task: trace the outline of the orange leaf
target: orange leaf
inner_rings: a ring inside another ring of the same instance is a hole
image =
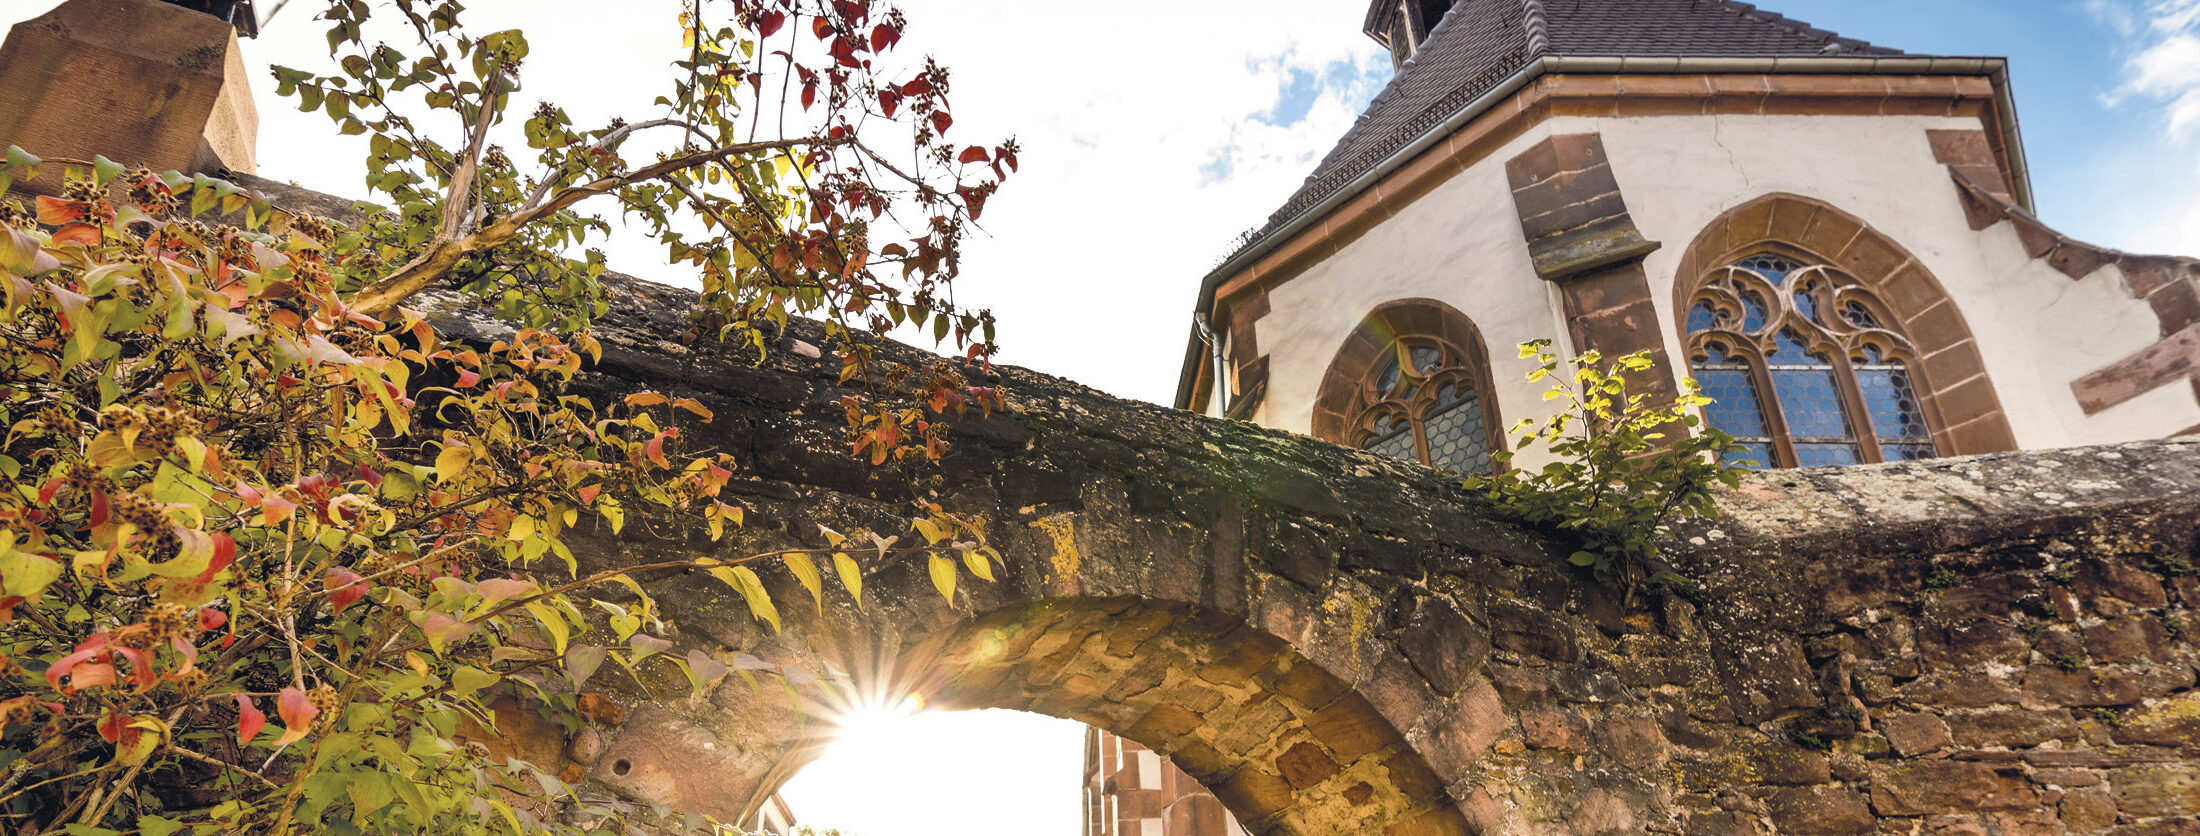
[[[98,227],[79,223],[64,226],[53,232],[51,236],[52,241],[56,246],[74,244],[90,247],[97,244],[101,241],[101,232]]]
[[[295,687],[281,689],[278,699],[278,711],[285,724],[285,732],[275,741],[277,745],[286,745],[303,738],[309,733],[313,720],[319,713],[319,709],[313,706],[303,691]]]
[[[666,403],[670,400],[667,396],[656,392],[641,392],[626,396],[624,400],[625,404],[630,407],[643,407]]]

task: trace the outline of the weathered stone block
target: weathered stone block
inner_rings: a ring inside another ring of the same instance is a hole
[[[1579,753],[1589,750],[1589,723],[1574,712],[1560,710],[1540,711],[1531,710],[1518,713],[1527,746],[1539,749],[1550,749]]]
[[[1895,751],[1905,757],[1911,757],[1936,750],[1951,742],[1951,733],[1947,724],[1938,716],[1927,713],[1910,713],[1881,718],[1879,728]]]
[[[1967,747],[2019,747],[2032,746],[2052,740],[2075,738],[2079,728],[2067,710],[2034,711],[2017,709],[2001,709],[1974,713],[1950,714],[1946,719],[1954,744]]]
[[[2200,815],[2200,766],[2187,763],[2142,766],[2116,770],[2110,775],[2109,782],[2119,810],[2127,816],[2140,817]]]
[[[1882,815],[1921,815],[1941,813],[2022,809],[2038,804],[2037,792],[2022,778],[2004,776],[1985,764],[1956,761],[1924,761],[1901,765],[1886,770],[1873,780],[1871,791],[1872,807]]]
[[[1813,787],[1785,788],[1772,793],[1766,800],[1770,815],[1780,834],[1796,836],[1849,836],[1874,832],[1877,826],[1877,820],[1861,794],[1839,786],[1822,785]]]
[[[2060,803],[2058,810],[2060,820],[2071,833],[2085,833],[2104,829],[2116,822],[2118,811],[2116,802],[2107,790],[2099,788],[2086,788],[2066,793]]]
[[[1449,696],[1456,693],[1469,676],[1479,670],[1491,646],[1489,637],[1467,619],[1448,598],[1431,597],[1419,603],[1398,640],[1399,649],[1439,695]]]

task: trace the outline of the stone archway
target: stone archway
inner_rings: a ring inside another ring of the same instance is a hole
[[[575,380],[576,392],[607,400],[647,387],[699,398],[718,415],[702,442],[730,446],[746,467],[726,489],[750,511],[736,543],[630,521],[625,536],[580,531],[583,568],[824,544],[816,526],[892,531],[917,499],[992,518],[991,540],[1011,559],[998,584],[964,584],[949,605],[916,561],[874,567],[860,612],[841,599],[772,636],[715,580],[677,574],[643,579],[674,627],[675,653],[741,653],[923,689],[945,705],[1021,707],[1084,719],[1164,751],[1210,785],[1255,832],[1590,836],[1651,831],[1847,835],[1942,825],[1990,831],[2049,827],[2048,797],[2083,798],[2062,810],[2068,832],[2178,832],[2200,815],[2199,770],[2200,585],[2189,569],[2200,512],[2200,445],[2175,442],[1756,474],[1720,499],[1725,518],[1679,533],[1670,556],[1701,588],[1629,611],[1566,563],[1562,543],[1491,518],[1476,499],[1426,468],[1279,432],[1109,398],[1064,380],[1006,368],[992,382],[1012,388],[1010,412],[956,423],[954,453],[937,466],[897,473],[848,458],[833,357],[816,357],[815,331],[798,324],[767,363],[664,348],[658,336],[682,328],[683,291],[618,283],[601,366]],[[591,790],[696,811],[736,813],[799,766],[816,737],[782,691],[728,680],[698,700],[669,670],[640,687],[599,678],[620,706],[582,729],[529,728],[522,710],[508,729],[533,762],[585,777]],[[457,339],[493,340],[495,324],[449,313],[441,321]],[[792,577],[766,575],[785,602],[807,602]],[[916,351],[882,345],[880,358],[914,363]]]

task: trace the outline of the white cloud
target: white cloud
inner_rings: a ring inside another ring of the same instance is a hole
[[[2132,145],[2185,164],[2184,170],[2168,172],[2174,182],[2161,190],[2173,209],[2140,220],[2131,238],[2138,241],[2167,243],[2182,252],[2200,251],[2200,202],[2190,197],[2200,186],[2200,164],[2195,164],[2194,146],[2200,135],[2200,0],[2149,0],[2141,6],[2114,0],[2088,0],[2087,9],[2126,38],[2128,52],[2118,85],[2105,99],[2112,106],[2157,108],[2163,136],[2156,142],[2136,142]]]
[[[1037,3],[1026,0],[902,0],[912,25],[898,56],[915,65],[929,52],[954,71],[955,132],[969,142],[1016,135],[1023,145],[1022,171],[987,205],[984,236],[968,245],[960,302],[997,309],[1006,361],[1070,377],[1120,395],[1165,402],[1171,399],[1196,285],[1240,232],[1257,225],[1290,194],[1389,76],[1388,54],[1359,32],[1361,9],[1328,0],[1159,0],[1106,4]],[[583,126],[615,115],[646,116],[678,53],[677,0],[629,0],[613,14],[594,0],[480,0],[465,13],[472,31],[524,26],[533,45],[522,99],[544,95],[569,108]],[[262,100],[262,174],[341,194],[360,194],[362,142],[333,136],[327,120],[272,99],[263,69],[254,77]],[[296,5],[246,50],[251,64],[325,65],[320,25]],[[660,249],[635,236],[620,236],[607,246],[614,268],[666,283],[694,285],[682,271],[665,266]]]

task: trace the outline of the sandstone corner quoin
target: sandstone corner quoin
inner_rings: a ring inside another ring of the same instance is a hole
[[[761,361],[665,341],[684,326],[685,292],[621,280],[601,330],[607,353],[575,386],[604,398],[649,388],[699,398],[718,416],[708,429],[751,466],[734,485],[751,511],[747,528],[722,545],[681,530],[589,538],[590,566],[824,544],[816,528],[887,530],[920,497],[989,517],[1009,568],[998,584],[965,584],[948,605],[915,561],[880,564],[866,581],[863,610],[841,603],[770,634],[727,591],[700,575],[651,578],[685,652],[744,653],[879,693],[919,693],[940,707],[1027,709],[1091,723],[1163,752],[1258,833],[1868,833],[1973,821],[2014,832],[2189,833],[2200,808],[2200,580],[2192,570],[2200,443],[2171,441],[1755,475],[1721,497],[1722,517],[1680,534],[1671,555],[1702,589],[1628,610],[1564,561],[1564,543],[1501,521],[1435,471],[1306,438],[1109,397],[1061,379],[1000,366],[1009,410],[960,422],[947,460],[915,471],[875,470],[846,455],[835,360],[800,323]],[[511,745],[539,763],[575,764],[601,787],[629,797],[731,816],[746,812],[817,752],[816,709],[729,678],[707,701],[686,699],[684,682],[618,694],[624,717],[568,739],[554,729],[516,730]],[[453,335],[491,340],[500,326],[449,307],[440,314]],[[923,353],[889,343],[880,359],[913,364]],[[791,576],[767,577],[789,601],[801,595]]]

